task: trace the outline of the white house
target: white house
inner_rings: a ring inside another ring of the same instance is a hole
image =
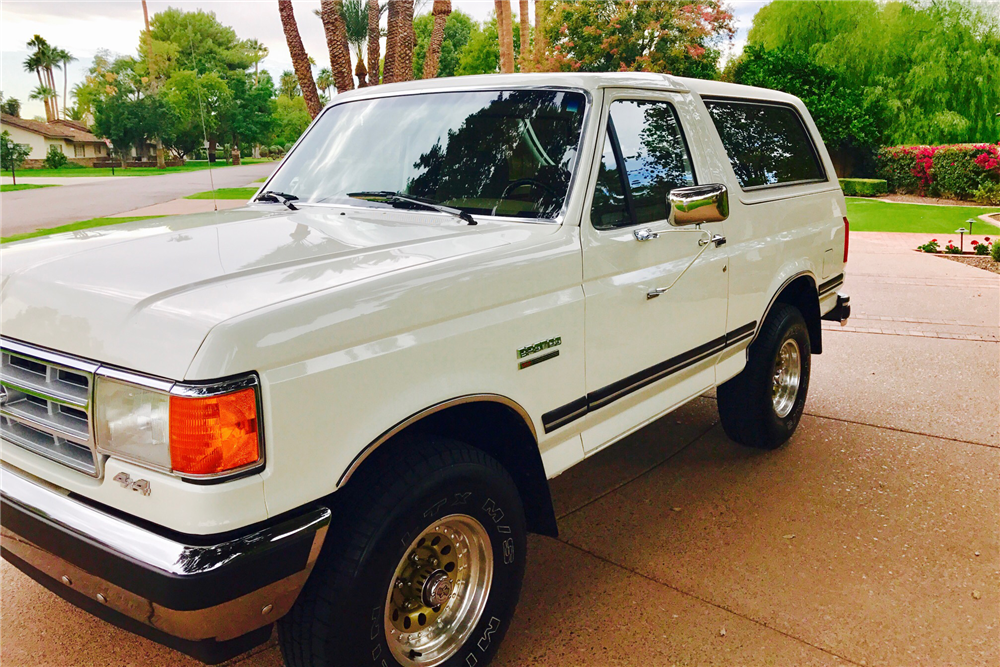
[[[6,114],[0,114],[0,128],[10,133],[12,141],[30,146],[32,150],[25,163],[26,168],[40,167],[51,145],[55,146],[66,155],[69,161],[92,167],[94,160],[108,159],[108,149],[103,140],[92,134],[86,126],[79,122],[68,120],[58,120],[49,123],[24,119]]]

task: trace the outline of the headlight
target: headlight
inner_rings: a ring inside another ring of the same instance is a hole
[[[98,448],[102,452],[186,476],[214,476],[226,472],[250,467],[261,461],[256,377],[250,376],[243,379],[212,386],[158,383],[162,390],[102,375],[98,375],[95,392],[96,424]]]
[[[98,376],[96,386],[95,399],[97,435],[99,448],[109,453],[168,469],[172,466],[169,445],[169,395],[161,392]]]

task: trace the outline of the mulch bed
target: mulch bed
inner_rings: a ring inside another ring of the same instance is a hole
[[[994,262],[990,256],[969,256],[947,255],[938,255],[949,260],[959,262],[977,268],[995,273],[1000,274],[1000,262]]]
[[[984,207],[983,208],[987,207],[974,201],[966,201],[942,198],[926,197],[916,195],[904,194],[889,194],[875,197],[877,199],[896,202],[939,205]]]

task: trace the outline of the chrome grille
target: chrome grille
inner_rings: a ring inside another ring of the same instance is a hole
[[[0,384],[3,388],[3,401],[0,410],[0,434],[5,440],[92,476],[100,475],[100,463],[95,447],[92,424],[91,403],[96,365],[5,340],[0,345],[2,356],[0,363]]]

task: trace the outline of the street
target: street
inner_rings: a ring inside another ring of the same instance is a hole
[[[1000,665],[1000,325],[1000,276],[911,250],[910,235],[852,233],[845,292],[851,295],[854,312],[848,327],[824,323],[824,353],[814,358],[806,414],[792,440],[776,452],[741,449],[724,436],[712,393],[701,396],[552,481],[560,532],[558,540],[532,536],[520,606],[495,664],[501,667],[556,666],[762,665]],[[69,605],[3,562],[2,663],[62,666],[100,664],[188,665],[196,663],[158,645],[115,628]],[[269,644],[232,662],[247,667],[283,664],[274,637]]]
[[[85,178],[83,183],[75,183],[76,178],[60,179],[67,184],[57,187],[7,192],[2,194],[2,235],[7,236],[125,212],[212,189],[209,170],[203,170],[128,178],[109,177],[97,179]],[[277,166],[277,161],[244,166],[214,168],[210,174],[216,188],[242,187],[257,179],[270,175]],[[19,174],[25,182],[30,182],[30,170]],[[119,170],[124,175],[128,170]]]

